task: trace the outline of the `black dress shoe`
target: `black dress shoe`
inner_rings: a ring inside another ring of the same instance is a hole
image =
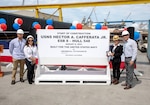
[[[21,78],[20,77],[20,82],[24,82],[25,81]]]
[[[32,82],[29,82],[29,84],[32,84]]]
[[[124,89],[126,90],[132,88],[131,84],[130,86],[126,86]]]
[[[15,84],[15,80],[12,80],[11,85],[14,85]]]

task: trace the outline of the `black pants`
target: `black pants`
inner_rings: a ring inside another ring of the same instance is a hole
[[[118,62],[112,61],[113,71],[113,78],[116,78],[118,81],[120,77],[120,63],[122,62]]]
[[[27,70],[27,78],[29,83],[32,83],[34,75],[34,70],[35,64],[33,64],[29,61],[26,59],[25,60],[27,68],[28,72]]]

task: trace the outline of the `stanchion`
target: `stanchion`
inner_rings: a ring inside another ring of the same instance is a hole
[[[139,81],[139,78],[138,80],[137,76],[133,70],[133,73],[137,81]],[[125,69],[125,66],[124,66],[120,73],[120,76]]]
[[[2,73],[1,66],[1,53],[3,53],[3,50],[4,46],[2,45],[0,45],[0,77],[3,77],[4,73],[3,71]]]

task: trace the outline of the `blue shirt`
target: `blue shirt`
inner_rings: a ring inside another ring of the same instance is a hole
[[[16,59],[25,59],[24,51],[23,51],[26,41],[25,39],[20,40],[17,38],[16,38],[12,40],[11,41],[9,44],[9,51],[13,58]]]
[[[131,61],[132,59],[132,61],[136,60],[137,54],[137,44],[135,40],[134,42],[134,40],[129,38],[124,44],[123,48],[124,56],[127,57],[132,57]]]

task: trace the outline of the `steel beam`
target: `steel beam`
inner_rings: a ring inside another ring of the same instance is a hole
[[[150,3],[150,0],[107,0],[107,1],[91,2],[83,2],[73,3],[57,4],[47,4],[41,5],[43,4],[39,5],[34,5],[18,6],[0,6],[0,10],[18,10],[33,9],[40,9],[55,8],[73,8],[84,7],[99,6],[110,6],[119,5],[123,5],[138,4],[145,4]]]

